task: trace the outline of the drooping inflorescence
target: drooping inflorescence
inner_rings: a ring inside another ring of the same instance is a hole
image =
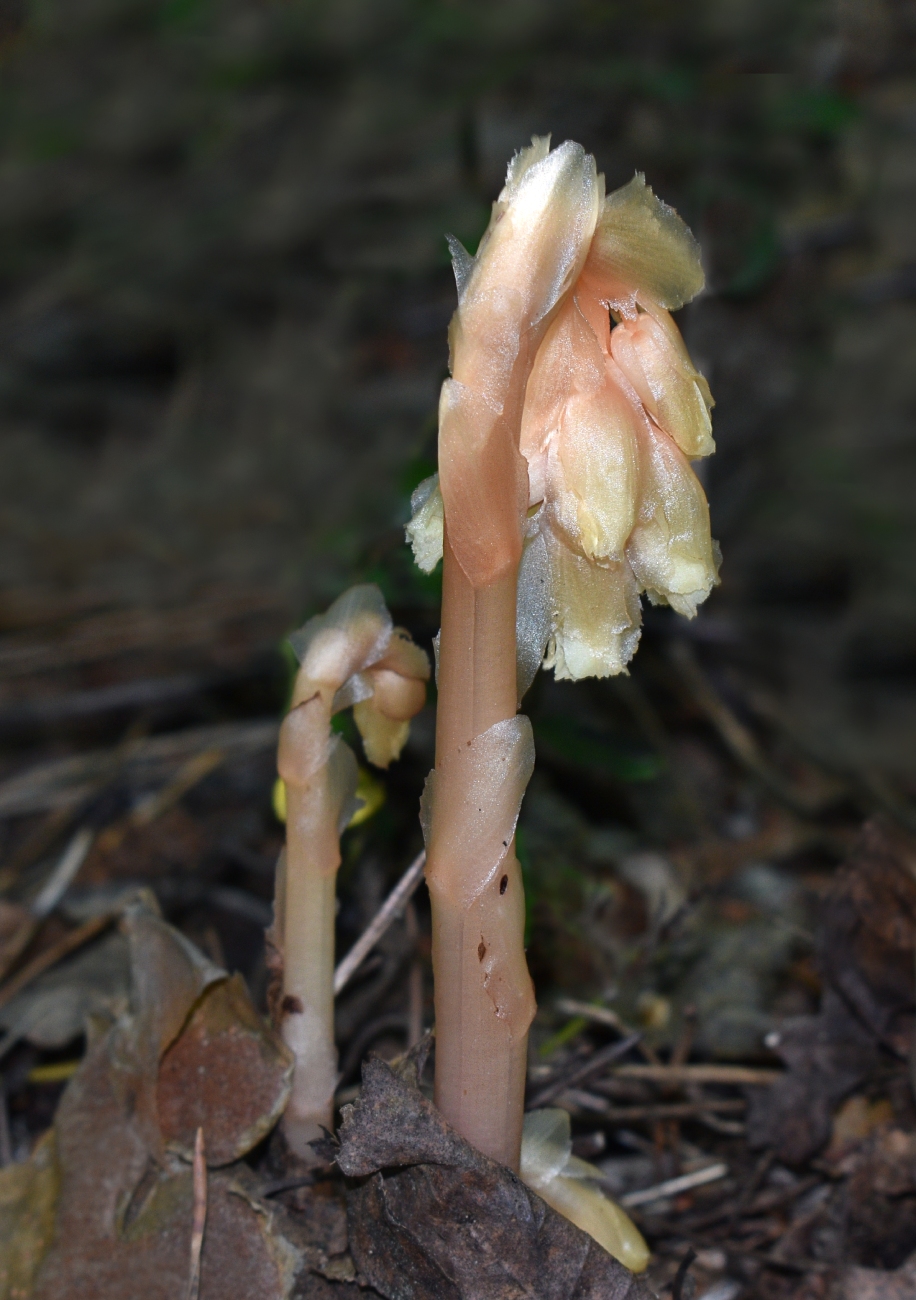
[[[622,672],[638,645],[641,622],[640,595],[691,618],[718,580],[719,550],[711,538],[705,493],[688,462],[713,452],[709,387],[692,363],[670,312],[696,296],[704,282],[698,247],[685,223],[638,176],[600,202],[596,222],[579,273],[553,306],[548,327],[539,340],[524,395],[519,446],[528,475],[528,518],[518,582],[518,650],[520,695],[542,662],[560,678],[602,677]],[[419,566],[430,572],[441,556],[442,502],[435,479],[418,488],[408,532]],[[553,157],[546,140],[536,140],[514,160],[500,203],[509,204]],[[459,323],[476,261],[458,261]],[[487,256],[486,236],[477,259]]]

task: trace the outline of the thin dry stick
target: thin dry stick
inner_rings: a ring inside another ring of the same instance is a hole
[[[117,849],[129,831],[146,827],[168,810],[227,759],[226,751],[214,747],[205,750],[193,756],[182,765],[176,775],[162,788],[143,801],[125,817],[107,828],[99,838],[99,846],[108,853]]]
[[[89,920],[65,935],[49,948],[40,953],[13,978],[0,988],[0,1007],[4,1006],[35,979],[99,934],[111,924],[114,918],[110,912]]]
[[[794,787],[766,757],[753,734],[715,690],[701,668],[691,647],[679,639],[670,646],[670,657],[694,701],[705,714],[735,758],[749,771],[781,802],[802,816],[809,817],[823,811],[822,800]]]
[[[560,1014],[581,1018],[614,1029],[622,1035],[629,1035],[635,1032],[632,1026],[625,1022],[612,1009],[598,1006],[572,998],[565,997],[557,999],[555,1006]],[[654,1049],[646,1043],[644,1039],[639,1039],[638,1049],[648,1062],[660,1065],[660,1060]]]
[[[76,831],[68,844],[51,875],[31,905],[31,910],[36,919],[41,920],[50,915],[76,876],[87,856],[93,842],[94,834],[91,829],[84,827]]]
[[[79,871],[93,843],[94,835],[90,829],[82,828],[75,833],[44,886],[24,916],[16,933],[6,942],[0,964],[0,980],[12,969],[37,935],[43,921],[51,914]]]
[[[785,1071],[749,1067],[709,1064],[680,1065],[624,1064],[614,1068],[613,1073],[616,1077],[668,1084],[718,1084],[742,1086],[747,1085],[768,1086],[784,1077]]]
[[[638,1044],[641,1035],[634,1033],[627,1038],[609,1046],[596,1053],[568,1074],[548,1084],[537,1093],[530,1103],[531,1110],[545,1105],[567,1089],[581,1083],[603,1071],[616,1060]]]
[[[672,1284],[672,1300],[682,1300],[684,1287],[688,1272],[692,1264],[697,1259],[697,1253],[691,1246],[679,1266]]]
[[[408,868],[386,899],[368,927],[336,967],[334,974],[334,995],[338,996],[362,963],[406,905],[421,883],[426,859],[425,851],[421,851]]]
[[[609,1122],[624,1124],[639,1120],[657,1122],[689,1119],[708,1114],[739,1114],[745,1111],[747,1104],[743,1099],[705,1099],[694,1102],[663,1103],[656,1105],[611,1106],[604,1098],[574,1088],[560,1094],[560,1098],[567,1097],[573,1104],[581,1107]]]
[[[726,1177],[729,1171],[727,1165],[718,1163],[691,1173],[667,1180],[648,1188],[626,1194],[620,1198],[620,1204],[629,1207],[636,1207],[683,1193]]]
[[[196,1132],[193,1162],[193,1213],[190,1258],[190,1274],[186,1300],[198,1300],[200,1284],[200,1272],[202,1248],[207,1214],[207,1174],[203,1128],[199,1127]]]

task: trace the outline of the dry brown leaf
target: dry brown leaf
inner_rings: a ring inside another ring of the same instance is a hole
[[[389,1300],[514,1300],[530,1294],[544,1300],[649,1300],[645,1286],[573,1224],[551,1209],[510,1170],[488,1159],[458,1136],[412,1083],[399,1077],[381,1060],[371,1060],[365,1065],[360,1100],[345,1109],[337,1163],[346,1175],[362,1180],[349,1194],[350,1247],[360,1275]]]
[[[27,1163],[9,1165],[0,1172],[0,1300],[23,1300],[31,1294],[34,1278],[54,1231],[54,1212],[60,1184],[53,1130],[43,1137]]]

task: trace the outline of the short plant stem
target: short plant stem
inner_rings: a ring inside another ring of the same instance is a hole
[[[339,856],[336,824],[326,828],[325,834],[315,834],[315,815],[327,811],[321,791],[314,788],[322,783],[323,772],[319,772],[314,786],[303,788],[287,786],[287,849],[284,918],[284,969],[282,1035],[297,1060],[292,1093],[282,1123],[290,1147],[303,1159],[313,1159],[309,1144],[333,1128],[333,1099],[337,1076],[337,1053],[334,1041],[334,1000],[333,985],[336,895],[336,878]]]
[[[479,1150],[516,1170],[519,1164],[527,1057],[527,1034],[535,1006],[524,953],[524,901],[520,869],[511,845],[500,873],[469,906],[462,901],[458,882],[444,882],[431,892],[436,1028],[435,1101],[449,1123]],[[515,625],[517,564],[504,568],[488,586],[475,590],[459,564],[445,537],[442,618],[437,721],[437,764],[495,724],[515,716],[517,707]],[[513,987],[493,989],[488,975],[496,958],[501,980]],[[480,864],[469,864],[469,874],[480,875]]]

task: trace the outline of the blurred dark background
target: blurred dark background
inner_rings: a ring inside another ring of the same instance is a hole
[[[540,680],[529,698],[540,756],[521,831],[539,984],[606,990],[621,968],[621,932],[652,945],[685,901],[743,872],[726,918],[790,916],[795,888],[840,860],[863,816],[880,808],[912,827],[916,774],[916,440],[916,7],[911,0],[569,0],[0,0],[0,521],[0,849],[0,888],[26,899],[76,826],[100,830],[80,879],[86,888],[153,880],[168,914],[257,984],[280,828],[270,810],[274,731],[290,676],[281,638],[357,578],[380,581],[397,617],[427,644],[437,628],[438,586],[415,571],[402,539],[411,488],[434,467],[436,405],[455,295],[444,232],[476,246],[511,155],[536,132],[584,143],[615,189],[639,169],[700,237],[709,289],[679,317],[687,342],[714,389],[717,454],[702,469],[724,555],[723,581],[693,625],[653,610],[631,678],[570,688]],[[407,760],[389,776],[386,811],[349,838],[343,880],[341,945],[350,943],[419,842],[415,802],[432,758],[432,712],[416,725]],[[789,936],[750,991],[722,995],[751,1009],[751,1031],[706,1035],[716,1051],[759,1051],[760,1015],[794,949]],[[747,936],[731,930],[729,964]],[[631,855],[664,849],[654,867]],[[710,984],[701,961],[693,992]]]
[[[270,681],[278,637],[356,576],[381,576],[395,604],[434,608],[435,592],[413,580],[399,550],[408,492],[434,459],[434,416],[454,295],[443,235],[448,230],[475,246],[511,154],[535,132],[582,141],[615,188],[639,168],[703,242],[709,290],[680,317],[688,344],[713,385],[718,454],[705,470],[724,578],[691,635],[754,660],[812,746],[904,781],[916,778],[916,512],[916,310],[916,6],[904,0],[652,0],[647,3],[421,0],[3,0],[0,222],[0,728],[29,746],[38,728],[160,698],[183,699],[201,687]]]

